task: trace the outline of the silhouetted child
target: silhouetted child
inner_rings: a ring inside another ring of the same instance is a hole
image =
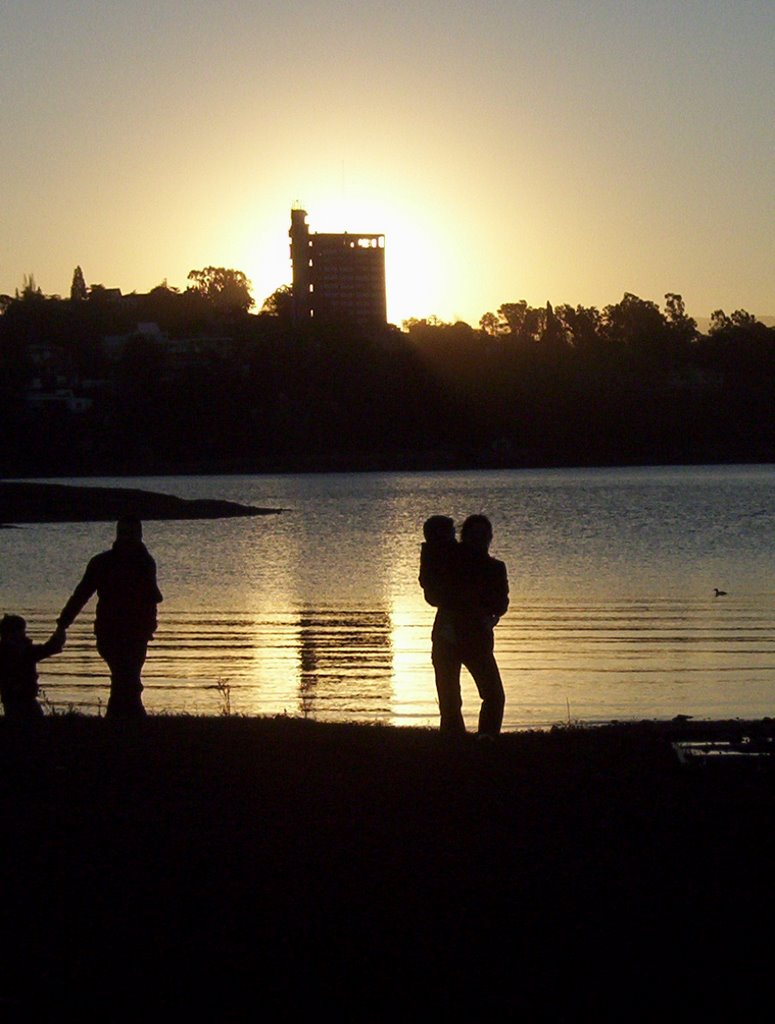
[[[419,582],[423,590],[426,601],[436,607],[450,598],[450,589],[455,586],[455,561],[458,550],[454,520],[447,516],[435,515],[427,519],[423,527],[424,541],[421,545]]]
[[[37,662],[61,652],[65,644],[65,632],[58,628],[44,644],[35,644],[26,636],[26,621],[19,615],[5,615],[0,622],[0,694],[6,718],[17,722],[38,720],[44,715],[37,700],[38,688]]]

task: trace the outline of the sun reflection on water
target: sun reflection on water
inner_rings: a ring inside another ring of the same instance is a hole
[[[434,610],[424,603],[416,575],[423,517],[441,509],[459,520],[465,511],[486,508],[496,526],[495,554],[509,566],[512,604],[496,631],[496,653],[506,688],[505,728],[541,727],[572,718],[591,722],[619,717],[771,715],[775,701],[775,633],[770,569],[775,552],[775,496],[771,471],[705,468],[701,470],[328,475],[119,482],[186,496],[216,496],[289,510],[281,516],[209,522],[148,523],[146,534],[165,597],[144,674],[148,710],[174,713],[291,715],[408,725],[435,725],[438,717],[429,643]],[[33,640],[44,640],[87,559],[110,541],[107,524],[51,525],[0,533],[4,609],[25,615]],[[41,682],[51,707],[97,713],[107,700],[107,672],[94,647],[91,604],[69,632],[65,653],[40,664]],[[463,672],[464,715],[473,728],[479,704],[475,689]],[[729,592],[715,599],[716,584]]]

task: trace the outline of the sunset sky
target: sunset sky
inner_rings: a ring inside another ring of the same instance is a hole
[[[389,320],[435,315],[476,324],[483,313],[513,300],[605,306],[629,291],[662,304],[666,291],[682,292],[692,316],[743,307],[760,316],[775,315],[775,3],[771,0],[598,0],[566,2],[505,0],[403,2],[196,0],[30,0],[0,4],[0,81],[3,111],[0,169],[0,293],[12,293],[31,272],[45,293],[68,294],[75,264],[81,264],[87,282],[143,292],[163,281],[185,288],[188,270],[213,264],[245,271],[258,304],[290,276],[287,234],[292,203],[306,208],[311,230],[385,232]]]

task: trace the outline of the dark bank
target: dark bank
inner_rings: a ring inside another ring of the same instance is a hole
[[[663,306],[630,293],[598,310],[559,302],[538,307],[508,299],[474,325],[410,318],[402,327],[364,322],[342,310],[301,320],[292,313],[303,297],[285,286],[269,296],[256,315],[244,273],[212,267],[188,275],[194,283],[183,293],[162,285],[143,295],[83,284],[68,299],[44,295],[30,283],[17,297],[0,302],[0,473],[8,477],[458,469],[570,466],[770,462],[775,450],[775,328],[742,309],[716,312],[703,329],[688,315],[681,295],[667,292]],[[360,250],[360,258],[382,257],[378,247]]]
[[[0,481],[0,523],[11,524],[61,522],[113,522],[130,513],[148,521],[206,519],[245,517],[278,513],[283,510],[243,505],[231,501],[208,499],[184,499],[174,496],[132,488],[95,487],[20,481]]]
[[[754,1007],[770,970],[767,935],[773,904],[770,868],[775,841],[773,773],[767,760],[682,766],[671,744],[678,739],[752,736],[760,745],[769,742],[773,723],[650,723],[503,735],[496,744],[448,743],[430,730],[316,724],[298,719],[156,718],[118,729],[101,720],[62,716],[22,733],[0,721],[0,803],[4,889],[2,1006],[7,1018],[78,1011],[83,1019],[166,1019],[182,1011],[192,1019],[293,1019],[312,1009],[349,1019],[382,1020],[525,1014],[529,1019],[698,1019],[708,1007]]]

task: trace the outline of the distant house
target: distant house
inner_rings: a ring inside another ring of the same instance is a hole
[[[139,322],[134,331],[121,335],[106,336],[102,342],[103,352],[107,358],[114,361],[120,359],[128,343],[138,339],[151,341],[164,353],[170,368],[182,368],[210,362],[213,358],[222,359],[230,357],[234,350],[234,340],[229,337],[202,335],[188,338],[172,339],[154,322]]]
[[[666,385],[669,390],[674,392],[711,393],[720,391],[724,383],[724,375],[721,371],[691,366],[686,366],[672,372],[667,380]]]
[[[107,288],[99,284],[94,284],[89,289],[89,299],[95,301],[102,301],[112,303],[117,303],[122,301],[122,293],[120,288]]]
[[[105,336],[102,340],[102,349],[105,356],[109,359],[115,360],[121,357],[128,342],[140,338],[146,339],[162,345],[166,340],[167,336],[156,323],[139,323],[134,331],[125,334]]]
[[[46,342],[34,342],[27,345],[26,350],[27,357],[32,365],[38,368],[50,369],[60,367],[65,363],[65,353],[62,346]]]
[[[50,389],[43,386],[40,380],[34,380],[25,395],[25,403],[31,411],[39,413],[49,411],[59,410],[74,414],[81,414],[91,409],[94,401],[88,397],[76,395],[71,388],[61,387]]]
[[[171,365],[179,368],[192,366],[210,362],[214,359],[226,359],[233,355],[234,349],[234,340],[229,337],[198,336],[190,338],[178,339],[166,339],[161,343],[161,347]]]

